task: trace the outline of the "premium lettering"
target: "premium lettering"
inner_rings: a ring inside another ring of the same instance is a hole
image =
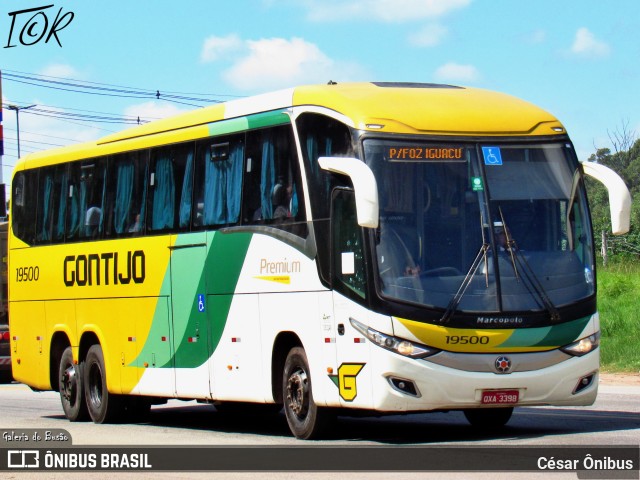
[[[141,284],[145,279],[145,256],[143,250],[129,251],[125,255],[114,252],[107,252],[99,254],[91,254],[65,257],[63,265],[63,279],[66,286],[70,287],[74,286],[125,285],[132,283]]]
[[[271,262],[263,258],[260,264],[260,274],[282,274],[299,273],[301,270],[301,263],[298,261],[288,261],[285,259],[282,261]]]

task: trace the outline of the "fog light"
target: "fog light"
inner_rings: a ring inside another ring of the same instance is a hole
[[[389,377],[388,380],[391,385],[394,389],[406,394],[419,398],[421,396],[414,382],[410,380],[393,377]]]
[[[582,391],[591,386],[595,377],[595,373],[591,373],[591,374],[581,378],[574,389],[573,393],[574,395]]]

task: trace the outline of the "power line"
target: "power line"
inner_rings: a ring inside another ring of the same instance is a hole
[[[78,123],[73,121],[67,120],[60,118],[55,118],[57,121],[74,125],[84,127],[86,128],[87,126],[86,124]],[[91,125],[91,128],[98,130],[102,130],[102,131],[110,133],[117,133],[117,131],[100,127],[94,124],[95,125]]]
[[[117,86],[109,86],[109,84],[101,84],[58,77],[39,76],[32,74],[23,74],[9,73],[12,71],[4,71],[3,76],[6,80],[19,83],[62,91],[112,97],[150,99],[162,100],[197,107],[203,106],[187,102],[197,102],[206,104],[219,103],[225,101],[217,98],[209,98],[213,95],[199,96],[199,97],[182,94],[166,93],[159,90],[141,89],[129,87]],[[55,81],[50,79],[55,77]]]
[[[50,146],[62,147],[66,145],[52,143],[35,141],[36,140],[21,139],[21,143],[32,143]],[[17,138],[14,138],[5,136],[4,139],[7,140],[13,140],[17,141]],[[24,130],[23,133],[25,133]]]
[[[131,117],[120,117],[104,115],[93,115],[59,111],[60,110],[50,110],[50,109],[34,107],[28,113],[39,116],[68,119],[72,120],[98,122],[99,123],[115,123],[133,125],[147,123],[147,121]]]
[[[60,140],[64,140],[73,142],[77,142],[79,140],[70,138],[38,133],[34,132],[25,130],[20,130],[24,133],[28,133],[27,134],[40,136],[57,139]],[[11,131],[15,132],[17,130],[13,128],[6,128],[5,126],[4,130],[7,131]]]
[[[27,153],[33,153],[44,150],[42,149],[32,149],[32,148],[28,146],[26,147],[22,147],[21,150],[23,150]],[[5,145],[4,146],[5,151],[8,149],[17,153],[17,146]]]
[[[106,114],[94,115],[62,111],[60,110],[52,110],[36,105],[28,110],[29,113],[38,116],[42,116],[56,118],[61,118],[82,121],[88,121],[102,123],[116,123],[132,125],[136,125],[144,123],[148,123],[148,120],[144,120],[139,117],[128,116],[118,116],[110,114]],[[9,106],[5,103],[5,108]],[[24,113],[28,113],[26,109]]]
[[[72,111],[82,112],[101,115],[114,116],[121,116],[118,114],[114,114],[114,113],[83,109],[75,108],[71,107],[50,105],[46,104],[38,103],[38,106],[47,108],[56,109],[67,111],[67,110]],[[144,118],[144,122],[161,119],[159,117],[153,117],[149,116]],[[19,104],[27,104],[30,102],[15,100],[14,103]],[[129,118],[134,118],[133,116],[129,116]],[[127,116],[123,116],[121,117],[127,118]]]
[[[97,82],[85,81],[61,77],[24,72],[12,70],[3,70],[3,72],[7,72],[11,74],[16,74],[35,77],[41,77],[47,79],[64,80],[91,85],[111,87],[129,90],[143,90],[154,95],[159,91],[156,89],[142,89],[135,87],[125,86],[101,82]],[[193,96],[201,98],[212,97],[208,100],[219,101],[217,97],[230,98],[244,98],[241,96],[228,94],[208,93],[199,93],[174,91],[166,90],[166,94],[173,94],[183,96]]]

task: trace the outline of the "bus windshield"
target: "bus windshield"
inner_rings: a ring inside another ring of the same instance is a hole
[[[557,308],[592,296],[595,292],[593,268],[592,236],[582,181],[571,145],[564,143],[527,144],[507,143],[480,144],[368,139],[364,141],[365,160],[378,180],[380,204],[380,222],[374,243],[379,289],[382,296],[394,300],[445,309],[445,316],[457,312],[505,312],[546,311],[555,316]]]

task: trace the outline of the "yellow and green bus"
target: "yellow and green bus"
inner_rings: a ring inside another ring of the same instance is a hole
[[[36,390],[57,390],[68,420],[103,423],[147,414],[151,405],[171,399],[193,399],[223,407],[254,404],[283,408],[292,434],[302,439],[317,437],[337,412],[386,414],[461,409],[474,426],[495,426],[507,423],[515,406],[589,404],[597,397],[600,322],[597,314],[593,238],[584,186],[584,172],[562,123],[548,113],[514,97],[484,90],[446,85],[407,83],[331,84],[300,87],[228,102],[140,126],[87,143],[29,155],[17,164],[12,180],[9,268],[13,377]],[[615,231],[629,229],[626,189],[612,188]]]

